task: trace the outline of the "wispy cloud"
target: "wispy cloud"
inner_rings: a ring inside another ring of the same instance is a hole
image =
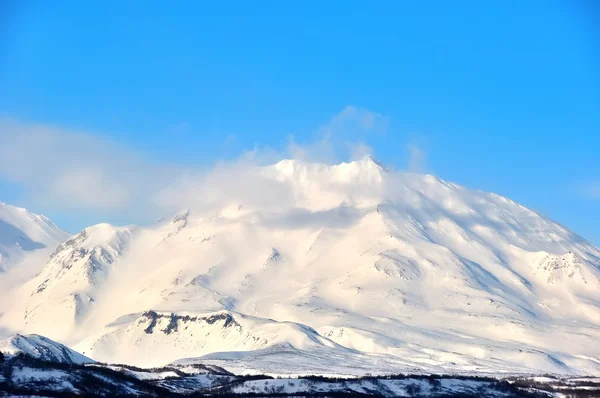
[[[363,142],[356,143],[346,143],[350,154],[350,160],[357,160],[362,158],[368,155],[373,155],[374,151],[372,147]]]
[[[23,186],[32,198],[59,206],[83,208],[116,209],[135,199],[130,186],[142,186],[155,170],[148,170],[149,165],[138,154],[104,138],[86,133],[74,132],[38,124],[29,124],[11,120],[1,120],[0,128],[0,175]]]
[[[354,159],[372,153],[372,148],[363,141],[368,135],[386,132],[388,121],[381,114],[349,105],[316,130],[315,137],[311,142],[299,143],[290,137],[288,147],[278,150],[263,146],[244,151],[238,159],[228,162],[220,162],[209,168],[159,164],[133,149],[125,147],[100,135],[8,119],[0,120],[0,176],[19,185],[28,197],[28,201],[45,209],[76,211],[94,211],[100,214],[121,215],[125,218],[135,215],[157,216],[186,207],[208,207],[226,200],[269,205],[269,201],[284,203],[292,200],[290,191],[283,183],[276,183],[253,172],[254,166],[275,163],[284,158],[290,158],[328,163],[337,162],[342,158]]]
[[[383,133],[387,130],[389,122],[388,118],[376,112],[354,106],[347,106],[337,114],[325,125],[320,128],[326,133],[338,135],[339,134],[356,138],[356,136],[367,133]]]
[[[588,199],[596,200],[600,200],[600,180],[593,181],[589,181],[579,184],[579,188],[578,190],[582,196]]]
[[[355,159],[361,155],[372,154],[372,148],[365,142],[371,134],[383,134],[387,132],[389,122],[388,118],[376,112],[354,106],[347,106],[316,130],[315,137],[309,143],[299,143],[295,141],[294,136],[290,137],[287,151],[288,157],[308,161],[327,163],[336,163],[345,158]]]
[[[415,143],[411,143],[407,145],[408,155],[408,170],[415,173],[424,173],[427,169],[426,165],[427,157],[425,151],[420,146]]]

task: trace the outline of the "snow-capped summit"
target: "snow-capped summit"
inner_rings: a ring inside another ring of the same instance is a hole
[[[336,165],[330,165],[318,163],[309,163],[297,160],[283,160],[272,166],[263,167],[260,174],[265,178],[279,182],[290,192],[293,198],[292,205],[315,210],[320,210],[334,207],[344,203],[360,206],[371,205],[385,199],[388,184],[395,178],[390,171],[370,156],[366,156],[361,159]]]
[[[361,159],[333,166],[317,163],[309,163],[297,160],[289,159],[283,160],[272,166],[267,166],[265,171],[274,170],[277,177],[290,180],[298,183],[303,181],[308,182],[314,182],[319,181],[331,183],[343,183],[382,182],[387,170],[381,163],[377,161],[371,156],[367,155]]]
[[[56,226],[49,219],[44,216],[31,213],[25,209],[13,206],[0,202],[0,272],[6,271],[11,268],[17,265],[30,254],[41,252],[45,253],[52,250],[60,242],[68,238],[69,234]]]

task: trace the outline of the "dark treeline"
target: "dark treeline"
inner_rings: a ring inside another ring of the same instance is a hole
[[[0,354],[0,395],[63,397],[208,397],[212,396],[229,397],[274,397],[297,396],[332,397],[383,397],[386,389],[381,382],[385,380],[406,380],[405,391],[412,397],[460,398],[493,397],[502,394],[511,397],[539,398],[546,397],[551,393],[559,392],[568,397],[598,397],[600,392],[600,383],[584,380],[574,383],[556,378],[550,383],[542,383],[529,378],[498,379],[484,376],[404,374],[379,376],[369,375],[357,378],[347,378],[320,376],[306,376],[298,378],[306,390],[296,393],[286,393],[284,384],[271,382],[276,379],[266,375],[236,376],[217,366],[189,365],[200,370],[209,372],[214,378],[211,387],[198,391],[194,383],[194,378],[174,367],[164,367],[147,369],[126,365],[111,365],[123,369],[112,369],[100,364],[74,364],[49,362],[21,354],[13,357],[7,358]],[[14,373],[24,369],[64,371],[69,375],[68,380],[79,393],[75,393],[62,386],[61,381],[51,380],[22,383],[14,383]],[[477,381],[480,385],[475,392],[460,392],[448,394],[442,387],[442,380],[451,380]],[[175,376],[159,380],[140,380],[126,370],[147,373],[174,372]],[[265,380],[262,388],[236,395],[234,390],[248,381]],[[362,386],[364,393],[351,390],[352,385],[367,382],[374,388],[368,389]],[[332,387],[332,391],[318,391],[317,386],[324,383],[337,385]],[[185,386],[188,381],[189,386],[176,392],[167,387]],[[422,383],[427,383],[428,389],[423,392]],[[591,387],[587,390],[575,387]]]

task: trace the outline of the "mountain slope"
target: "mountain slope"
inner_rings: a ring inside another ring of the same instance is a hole
[[[17,265],[26,258],[28,254],[41,251],[53,250],[58,243],[68,238],[69,234],[59,228],[44,216],[33,214],[22,208],[16,207],[0,202],[0,272],[5,272]]]
[[[368,157],[359,161],[332,166],[287,160],[271,166],[248,170],[240,179],[267,182],[281,196],[247,204],[236,195],[211,212],[184,211],[173,218],[144,228],[94,226],[61,246],[37,277],[22,287],[29,297],[25,303],[26,331],[44,334],[78,346],[92,357],[119,362],[163,364],[187,356],[201,356],[271,371],[273,364],[285,373],[284,360],[296,364],[293,370],[310,372],[314,356],[334,358],[336,363],[364,363],[364,369],[423,369],[448,372],[513,372],[600,373],[600,264],[600,250],[573,232],[502,196],[467,189],[432,176],[390,171]],[[183,319],[205,319],[215,312],[271,326],[282,338],[265,345],[246,343],[246,336],[265,337],[256,325],[243,328],[246,334],[233,334],[220,323],[192,322],[184,326]],[[157,328],[147,334],[152,317],[156,313]]]
[[[95,335],[78,344],[76,349],[101,361],[114,362],[127,356],[127,362],[134,365],[148,367],[161,365],[181,358],[204,355],[216,352],[251,351],[282,345],[295,350],[309,349],[313,347],[321,347],[342,348],[328,339],[319,335],[316,331],[306,326],[288,322],[280,322],[232,313],[226,311],[196,315],[185,313],[158,313],[152,310],[132,317],[128,317],[108,326]]]
[[[12,356],[20,354],[24,354],[43,361],[56,362],[72,364],[82,364],[95,362],[90,359],[68,348],[61,344],[40,335],[20,335],[18,334],[0,341],[0,352],[6,355]]]
[[[30,281],[25,285],[25,289],[30,292],[24,316],[25,324],[30,327],[35,328],[37,324],[42,324],[46,333],[54,337],[65,337],[87,315],[95,300],[96,294],[111,273],[113,265],[127,247],[135,228],[121,227],[117,228],[104,223],[86,229],[58,246],[50,256],[44,268]]]

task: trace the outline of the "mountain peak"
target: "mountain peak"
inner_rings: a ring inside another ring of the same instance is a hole
[[[268,168],[274,170],[278,176],[286,179],[328,183],[346,183],[382,181],[388,170],[383,164],[375,159],[371,155],[367,155],[359,159],[334,165],[328,165],[324,163],[312,163],[294,159],[285,159]]]
[[[17,207],[0,202],[0,272],[8,269],[21,263],[30,253],[51,250],[60,242],[68,238],[69,234],[59,228],[47,218],[41,215],[34,214],[23,208]]]
[[[366,155],[359,159],[344,163],[334,166],[335,168],[348,170],[349,171],[351,170],[355,176],[364,176],[377,177],[380,179],[388,172],[388,168],[384,166],[381,162],[377,160],[371,155]]]
[[[388,169],[383,163],[375,158],[370,154],[367,154],[360,159],[352,162],[350,163],[358,162],[363,164],[367,167],[376,167],[384,171],[387,171]]]

